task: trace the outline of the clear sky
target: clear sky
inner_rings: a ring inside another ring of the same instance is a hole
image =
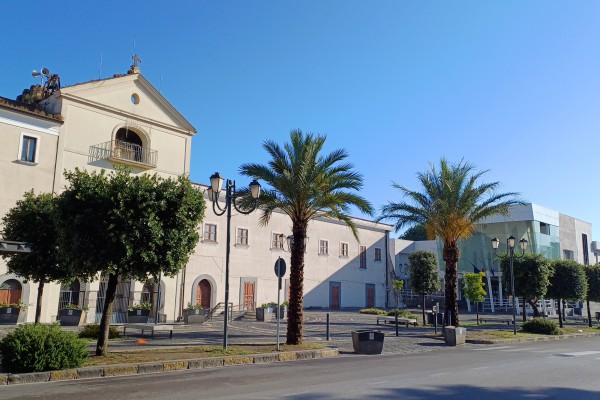
[[[284,143],[293,128],[327,135],[327,149],[346,148],[356,169],[365,176],[363,194],[378,209],[389,200],[400,201],[399,193],[390,187],[393,181],[417,190],[415,174],[444,157],[451,161],[468,160],[481,169],[489,169],[486,180],[502,182],[502,191],[519,191],[524,199],[595,224],[593,239],[600,240],[600,218],[598,173],[600,109],[600,3],[592,1],[291,1],[118,1],[74,2],[2,1],[0,52],[0,96],[13,98],[34,82],[30,70],[45,67],[60,74],[63,86],[127,71],[134,51],[143,60],[141,71],[198,130],[192,146],[191,179],[205,184],[214,170],[244,186],[248,181],[237,173],[241,163],[267,161],[261,142],[268,138]]]

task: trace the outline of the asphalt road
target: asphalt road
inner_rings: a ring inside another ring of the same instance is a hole
[[[0,399],[104,399],[173,399],[434,399],[578,399],[600,399],[600,338],[580,339],[573,340],[492,346],[488,345],[468,345],[464,347],[420,354],[376,356],[346,356],[335,359],[313,360],[261,365],[248,365],[137,376],[25,385],[8,386],[0,389]]]

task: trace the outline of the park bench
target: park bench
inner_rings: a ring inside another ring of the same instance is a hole
[[[496,323],[503,324],[512,325],[512,319],[508,319],[490,318],[484,318],[480,317],[479,320],[484,323]]]
[[[381,320],[384,324],[388,323],[392,323],[395,324],[396,318],[395,316],[377,316],[377,325],[379,325]],[[416,327],[417,323],[416,319],[406,318],[402,317],[398,317],[398,324],[405,324],[408,329],[409,325],[410,324]]]
[[[169,332],[169,338],[172,339],[173,331],[173,325],[154,324],[148,323],[125,323],[124,325],[123,334],[126,334],[127,329],[136,329],[141,330],[142,336],[146,330],[151,332],[151,337],[154,338],[154,332]]]

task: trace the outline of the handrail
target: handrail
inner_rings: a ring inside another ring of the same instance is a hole
[[[212,320],[214,314],[219,308],[224,307],[225,303],[223,302],[218,302],[214,307],[209,310],[205,318],[205,321]],[[230,302],[229,305],[229,306],[230,311],[233,307],[233,303]],[[231,313],[230,312],[229,314],[230,322],[232,319]]]

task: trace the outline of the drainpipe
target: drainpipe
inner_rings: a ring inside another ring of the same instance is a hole
[[[386,297],[385,304],[386,310],[389,306],[389,271],[388,267],[389,253],[389,231],[385,231],[385,252],[386,256],[385,269],[385,273],[386,293]]]

